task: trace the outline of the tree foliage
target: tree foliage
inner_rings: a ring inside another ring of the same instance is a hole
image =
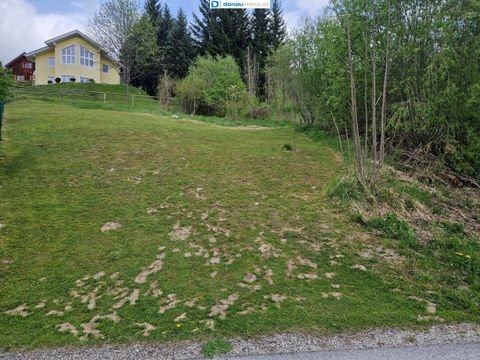
[[[131,81],[131,74],[134,64],[134,55],[135,49],[131,47],[132,43],[129,40],[133,33],[134,27],[140,17],[139,5],[136,0],[104,0],[101,4],[98,11],[89,19],[88,30],[89,34],[120,64],[122,76],[126,85],[126,95],[128,99],[128,86]]]
[[[204,114],[212,114],[220,116],[238,114],[239,110],[238,105],[246,105],[247,97],[247,92],[241,76],[239,68],[232,56],[220,57],[208,56],[198,57],[190,69],[188,76],[177,84],[177,95],[181,102],[183,107],[190,112],[194,113],[198,111]]]
[[[322,16],[306,21],[289,42],[272,57],[268,71],[269,96],[274,104],[292,103],[301,114],[305,126],[318,126],[327,131],[340,132],[357,142],[357,168],[364,162],[364,177],[374,180],[379,167],[383,163],[386,150],[396,148],[411,152],[421,149],[442,159],[455,170],[474,176],[480,176],[480,168],[472,155],[478,148],[478,134],[480,127],[480,117],[478,112],[480,83],[480,65],[478,58],[480,51],[480,5],[478,1],[336,0],[330,2],[329,10]],[[375,169],[367,169],[372,164]]]
[[[156,84],[151,80],[158,77],[158,72],[160,60],[160,50],[158,47],[156,39],[156,30],[149,18],[145,14],[134,25],[131,36],[127,39],[126,48],[130,49],[132,60],[132,71],[131,80],[133,85],[142,87],[151,94],[156,90],[151,88]]]
[[[5,102],[11,95],[11,88],[14,84],[14,82],[12,76],[3,66],[1,62],[0,63],[0,102]]]
[[[212,56],[224,56],[229,55],[233,56],[237,63],[243,71],[243,75],[246,79],[251,68],[251,62],[254,61],[254,66],[259,71],[255,76],[256,82],[255,86],[257,95],[263,100],[266,94],[265,85],[266,80],[265,73],[266,63],[270,54],[282,44],[286,36],[286,28],[283,16],[283,11],[279,0],[273,1],[271,11],[267,9],[256,9],[250,13],[243,9],[210,9],[210,0],[200,0],[199,15],[194,14],[194,21],[192,25],[192,30],[195,42],[196,53],[202,55],[208,54]]]
[[[175,79],[181,79],[185,77],[193,60],[193,46],[190,32],[188,26],[188,20],[184,12],[180,9],[167,38],[167,42],[163,59],[164,69]]]

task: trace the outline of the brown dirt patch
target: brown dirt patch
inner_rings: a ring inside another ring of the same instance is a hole
[[[177,223],[169,234],[170,238],[174,241],[184,241],[188,239],[191,236],[192,232],[192,228],[191,226],[185,227],[181,227],[179,223]]]
[[[23,304],[13,309],[6,311],[5,310],[5,314],[12,316],[17,316],[26,317],[30,314],[28,312],[28,308],[27,304]]]
[[[163,266],[163,262],[162,260],[165,256],[165,254],[160,254],[155,261],[140,273],[137,276],[134,281],[139,284],[142,284],[146,282],[148,276],[155,273],[159,272],[162,268]]]

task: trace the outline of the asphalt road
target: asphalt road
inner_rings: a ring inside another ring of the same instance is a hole
[[[244,357],[222,357],[221,360],[480,360],[480,344],[466,344],[462,345],[445,345],[423,346],[392,348],[372,349],[345,351],[333,351],[275,355],[250,356]]]

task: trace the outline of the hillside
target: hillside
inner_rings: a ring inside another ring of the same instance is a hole
[[[313,142],[303,135],[295,135],[296,152],[281,150],[294,140],[293,128],[227,127],[151,114],[86,109],[60,102],[23,99],[7,105],[4,140],[0,147],[0,278],[2,293],[0,300],[0,347],[5,349],[148,341],[162,342],[189,339],[214,339],[229,336],[249,336],[280,332],[329,333],[378,327],[420,327],[439,322],[479,322],[478,290],[456,266],[442,271],[442,260],[418,263],[418,256],[425,256],[420,248],[415,253],[407,251],[388,233],[378,236],[363,225],[352,223],[350,216],[327,196],[328,185],[342,176],[341,159],[324,141]],[[469,259],[455,255],[468,269]],[[444,282],[433,281],[439,270]]]

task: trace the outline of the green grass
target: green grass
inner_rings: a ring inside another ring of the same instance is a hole
[[[202,353],[205,358],[212,358],[219,355],[225,354],[231,351],[233,348],[231,343],[225,340],[212,340],[205,344],[202,348]]]
[[[399,247],[402,249],[408,248],[413,249],[418,248],[419,244],[415,233],[408,223],[400,219],[394,214],[390,214],[383,218],[378,218],[378,217],[369,219],[366,223],[367,226],[371,228],[381,232],[383,236],[384,236],[390,239],[398,240]]]
[[[244,126],[281,127],[291,127],[291,123],[285,120],[269,119],[258,120],[247,118],[232,119],[227,117],[222,117],[195,115],[189,115],[175,112],[172,107],[167,111],[163,109],[155,98],[149,96],[143,90],[130,86],[129,91],[130,96],[129,101],[125,100],[125,85],[113,85],[89,83],[62,83],[56,84],[28,87],[23,86],[16,89],[14,97],[18,100],[25,100],[29,99],[40,100],[46,102],[73,106],[80,109],[91,110],[110,110],[117,111],[146,113],[165,116],[171,116],[223,126],[235,127]],[[292,133],[292,141],[296,135]]]
[[[14,92],[16,99],[31,99],[40,100],[51,103],[71,105],[80,109],[101,110],[108,110],[134,112],[139,112],[165,114],[161,110],[158,102],[147,94],[142,90],[131,86],[129,88],[129,100],[125,100],[125,85],[115,85],[88,83],[61,83],[29,87],[19,87]]]
[[[453,285],[446,280],[438,284],[430,280],[439,264],[422,263],[422,268],[407,259],[399,264],[388,261],[376,250],[379,246],[397,251],[397,243],[371,236],[361,225],[352,224],[344,211],[333,205],[326,194],[328,182],[341,175],[341,163],[327,141],[314,142],[302,134],[295,134],[296,152],[282,151],[283,144],[292,143],[294,130],[285,126],[264,130],[241,129],[153,114],[82,108],[66,103],[28,99],[7,104],[4,139],[0,146],[0,223],[6,225],[0,232],[0,347],[5,349],[92,345],[103,343],[162,342],[181,340],[206,340],[290,331],[320,334],[377,327],[419,327],[428,324],[417,320],[418,315],[425,315],[425,305],[408,298],[413,295],[433,300],[430,291],[438,293],[438,315],[447,321],[480,321],[475,289],[466,281],[468,289],[458,290],[464,279],[455,267],[452,274],[459,283]],[[83,342],[84,328],[96,315],[115,315],[119,317],[101,318],[95,323],[101,337],[88,336]],[[23,304],[27,307],[28,317],[15,316],[5,313]],[[120,230],[103,233],[99,230],[107,222],[122,223]],[[79,333],[59,332],[58,325],[68,323]],[[143,282],[138,276],[150,266],[151,272]],[[154,326],[145,338],[143,322]],[[359,256],[368,249],[374,252],[373,258]],[[364,265],[368,271],[360,270],[353,265]],[[174,240],[183,232],[187,239]],[[52,311],[62,311],[60,315],[48,315]],[[169,303],[172,308],[158,312]]]

